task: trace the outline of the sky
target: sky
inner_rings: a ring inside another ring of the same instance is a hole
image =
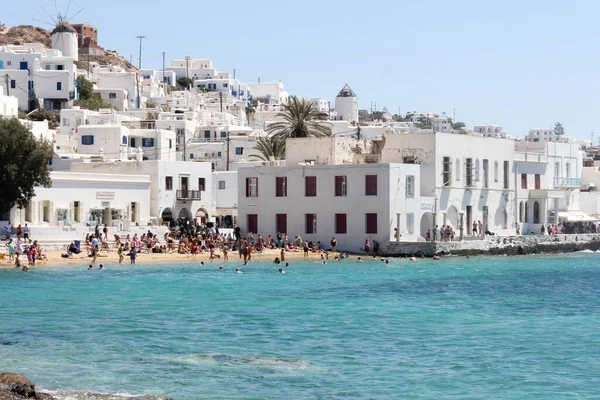
[[[173,58],[194,57],[211,59],[216,70],[233,71],[242,82],[275,82],[282,79],[289,94],[307,98],[320,97],[332,101],[346,82],[357,93],[360,109],[371,109],[373,101],[379,111],[386,107],[392,113],[417,111],[453,114],[469,128],[481,124],[499,124],[513,136],[521,136],[531,128],[552,128],[557,120],[563,124],[567,135],[587,140],[593,131],[597,141],[600,135],[596,117],[600,108],[600,50],[600,0],[512,0],[496,1],[474,0],[356,0],[250,1],[204,2],[188,0],[169,2],[127,0],[71,1],[69,16],[83,9],[71,22],[94,24],[98,29],[100,46],[117,51],[137,65],[139,43],[135,36],[143,34],[142,68],[162,69],[162,52],[166,52],[167,66]],[[42,6],[54,17],[57,10],[66,10],[66,0],[43,0],[6,1],[0,9],[0,21],[8,26],[23,24],[50,27],[34,20],[49,21]]]

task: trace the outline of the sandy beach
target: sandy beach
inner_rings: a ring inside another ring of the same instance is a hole
[[[189,254],[165,253],[138,254],[136,260],[136,264],[150,264],[163,263],[167,264],[198,263],[202,262],[215,264],[222,263],[243,263],[237,251],[228,252],[229,260],[224,262],[222,252],[215,253],[221,256],[221,259],[216,259],[210,260],[208,252],[194,256]],[[58,250],[46,252],[48,261],[41,261],[37,260],[34,268],[48,266],[67,266],[88,265],[92,262],[92,258],[81,254],[76,255],[72,258],[64,258],[60,256],[65,252]],[[112,250],[109,252],[101,252],[96,261],[96,265],[102,264],[109,265],[118,263],[118,256],[116,250]],[[269,249],[257,254],[258,253],[252,253],[252,260],[272,261],[281,254],[279,250]],[[296,252],[286,252],[284,262],[290,260],[304,260],[304,255],[302,251]],[[6,255],[4,260],[0,260],[0,268],[14,268],[14,264],[8,260],[8,255]],[[312,261],[320,259],[320,254],[310,252],[308,259]],[[122,264],[130,264],[129,256],[125,256]],[[330,253],[331,260],[338,253]],[[26,256],[21,256],[21,262],[26,261]]]

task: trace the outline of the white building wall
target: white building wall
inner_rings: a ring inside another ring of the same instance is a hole
[[[9,96],[5,95],[5,87],[0,86],[0,116],[3,116],[7,118],[18,117],[18,99],[13,96]]]
[[[215,171],[213,174],[213,193],[212,195],[217,209],[230,209],[235,210],[235,215],[237,215],[238,199],[238,171]]]

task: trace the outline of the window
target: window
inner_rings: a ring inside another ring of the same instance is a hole
[[[475,164],[475,181],[478,182],[479,182],[480,178],[480,166],[479,159],[476,159]]]
[[[128,144],[128,140],[127,136],[122,136],[122,143],[123,145],[127,145]]]
[[[521,201],[519,205],[519,222],[523,223],[524,221],[524,205],[522,201]]]
[[[172,139],[168,139],[169,141],[169,149],[173,148],[172,147]]]
[[[45,67],[45,70],[50,70],[51,68],[51,67],[48,63]]]
[[[483,177],[484,181],[483,186],[484,188],[488,188],[489,186],[489,161],[486,159],[484,159],[483,162]]]
[[[165,187],[167,191],[169,191],[173,190],[173,181],[172,176],[166,176],[165,179]]]
[[[466,158],[465,163],[465,186],[470,187],[474,186],[473,183],[473,162],[472,158]]]
[[[566,172],[565,176],[566,178],[570,178],[571,177],[570,172],[570,162],[567,162],[566,165]]]
[[[189,155],[189,159],[194,159],[194,153],[190,153]]]
[[[347,232],[347,218],[346,214],[335,214],[335,233],[338,234],[346,234]]]
[[[521,188],[523,189],[527,189],[527,174],[521,174]]]
[[[505,189],[509,189],[509,161],[504,161],[503,164],[503,188]]]
[[[452,171],[452,165],[450,157],[443,157],[443,186],[449,186],[451,185]]]
[[[10,85],[11,89],[15,89],[16,87],[16,82],[15,80],[11,80],[10,83]]]
[[[217,157],[222,157],[222,152],[220,151],[218,152],[217,153]]]
[[[377,175],[366,175],[365,178],[365,185],[366,193],[364,193],[368,196],[372,195],[375,196],[377,195]]]
[[[317,180],[315,176],[309,176],[305,177],[305,196],[308,197],[313,197],[317,196]]]
[[[525,222],[527,223],[531,222],[529,220],[529,203],[527,202],[525,202]]]
[[[540,212],[539,208],[540,208],[539,204],[536,200],[533,205],[533,223],[535,224],[539,224],[540,222]]]
[[[558,177],[560,177],[560,162],[556,161],[558,162],[555,162],[555,178]]]
[[[414,232],[414,213],[407,213],[406,216],[406,227],[407,231],[409,234],[413,234]]]
[[[498,182],[499,178],[499,168],[498,163],[496,160],[494,163],[494,182]]]
[[[276,197],[287,197],[287,177],[276,177]]]
[[[226,184],[224,180],[220,180],[222,181],[218,181],[218,189],[220,190],[224,190],[226,188]]]
[[[205,130],[204,133],[204,138],[206,139],[210,139],[211,137],[211,131],[209,130]]]
[[[406,179],[406,197],[414,197],[414,176],[407,176]]]
[[[228,87],[228,84],[227,83],[223,83],[223,87],[226,88]]]
[[[61,64],[57,65],[56,66],[56,70],[64,70],[64,65],[59,65]]]
[[[45,199],[42,203],[42,216],[43,222],[47,222],[48,223],[52,222],[51,219],[51,202]]]
[[[541,175],[539,174],[535,174],[535,188],[536,190],[540,190],[541,188]]]
[[[306,214],[305,217],[306,224],[305,231],[306,234],[316,234],[317,232],[317,214],[312,213],[314,214]]]
[[[256,214],[248,214],[247,216],[248,228],[248,232],[251,233],[257,233],[258,229],[258,215]]]
[[[94,136],[92,135],[82,135],[81,138],[81,144],[84,145],[93,145],[94,143]]]
[[[61,82],[57,82],[56,86],[56,90],[59,91],[63,90],[62,89],[62,84]]]
[[[21,61],[20,64],[20,70],[27,70],[28,68],[28,62],[24,61]]]
[[[116,99],[116,93],[109,93],[109,99]]]
[[[250,178],[246,178],[246,197],[258,197],[258,179],[257,177],[254,177]]]
[[[456,177],[456,181],[460,181],[460,170],[461,172],[460,165],[460,160],[458,157],[455,161],[455,169],[457,172]]]
[[[282,233],[287,233],[287,214],[276,214],[276,231]]]
[[[205,191],[205,178],[198,178],[198,190],[201,191]]]
[[[347,176],[335,176],[335,196],[347,196]]]
[[[146,147],[146,148],[150,147],[154,147],[154,138],[142,138],[142,147]]]
[[[235,154],[238,155],[243,155],[243,147],[236,147],[235,150]]]
[[[377,234],[377,213],[367,213],[366,216],[366,233],[369,234]]]
[[[227,132],[221,132],[221,138],[227,138]]]

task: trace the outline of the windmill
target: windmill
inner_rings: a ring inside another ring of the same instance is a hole
[[[33,18],[34,21],[53,27],[51,32],[52,44],[52,48],[61,51],[64,56],[71,57],[75,61],[79,61],[78,40],[79,35],[71,25],[73,18],[79,14],[83,9],[82,7],[72,0],[64,1],[59,5],[62,1],[52,0],[40,6],[40,9]],[[56,14],[53,15],[45,9],[51,7],[48,5],[53,5]],[[64,8],[64,12],[59,11]]]

